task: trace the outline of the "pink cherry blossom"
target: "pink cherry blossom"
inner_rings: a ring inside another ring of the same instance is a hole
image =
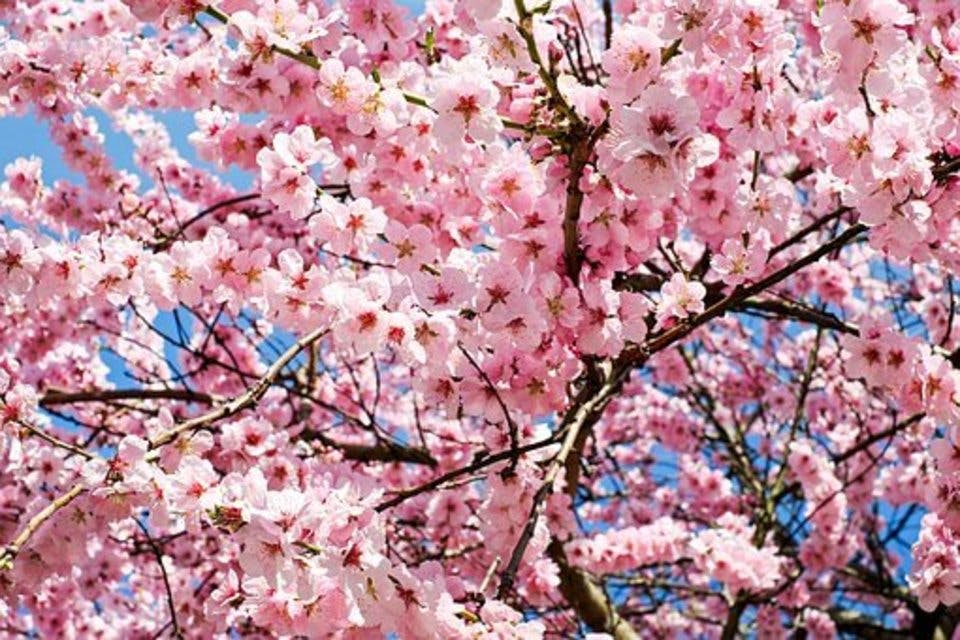
[[[678,96],[665,87],[654,85],[643,91],[638,100],[639,107],[626,107],[622,113],[622,122],[624,139],[614,152],[618,157],[631,157],[645,151],[664,155],[679,141],[688,137],[694,132],[699,119],[699,115],[695,100],[687,96]]]
[[[705,309],[703,299],[706,293],[705,287],[699,282],[687,280],[682,273],[676,273],[660,288],[661,299],[657,309],[657,316],[663,321],[669,318],[683,319],[693,314],[700,313]]]
[[[763,273],[766,261],[763,237],[770,237],[764,232],[746,242],[730,239],[725,240],[721,247],[721,252],[712,259],[712,267],[721,277],[725,283],[731,286],[736,286],[747,280],[754,280]]]
[[[648,83],[656,78],[660,70],[661,60],[660,49],[664,44],[655,33],[643,27],[628,25],[617,31],[609,49],[603,52],[602,61],[603,69],[611,79],[611,87],[623,101],[627,101],[645,88]]]
[[[321,101],[335,112],[341,115],[347,115],[357,112],[363,103],[368,90],[369,81],[365,78],[361,71],[355,67],[346,67],[342,61],[336,58],[331,58],[324,61],[319,71],[319,80],[317,91]]]
[[[0,113],[12,142],[0,186],[0,635],[46,638],[518,638],[951,637],[960,634],[960,125],[960,12],[956,3],[930,0],[710,0],[518,2],[433,0],[414,12],[391,0],[47,1],[0,3]]]
[[[492,142],[502,128],[502,124],[493,109],[499,100],[499,92],[489,79],[485,79],[486,71],[482,61],[477,58],[466,58],[458,62],[447,70],[437,87],[436,96],[433,103],[439,115],[434,123],[433,128],[441,142],[447,146],[459,142],[466,134],[478,142]]]
[[[305,217],[311,210],[317,186],[310,174],[310,167],[320,162],[324,155],[324,145],[315,138],[312,130],[304,125],[299,125],[292,134],[278,133],[274,138],[272,148],[261,149],[257,156],[257,162],[261,169],[261,179],[266,187],[263,195],[279,206],[288,210],[296,217]]]

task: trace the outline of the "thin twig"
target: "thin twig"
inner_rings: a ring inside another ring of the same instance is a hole
[[[157,449],[176,440],[178,436],[183,433],[203,428],[221,419],[235,414],[242,410],[252,406],[263,396],[289,362],[293,360],[303,349],[311,345],[326,335],[329,330],[325,328],[315,330],[300,339],[286,350],[282,356],[275,361],[253,387],[243,394],[228,402],[223,404],[204,414],[191,419],[173,427],[150,442],[151,454],[148,454],[148,459],[154,459],[160,455]]]
[[[504,450],[493,454],[487,455],[466,466],[453,470],[415,487],[399,491],[394,497],[381,503],[375,509],[378,513],[398,505],[413,497],[435,489],[446,483],[463,475],[475,472],[494,464],[508,459],[515,455],[515,450]],[[555,435],[549,437],[530,444],[521,446],[518,450],[521,454],[557,443]]]
[[[134,520],[143,533],[155,557],[160,568],[166,593],[167,602],[171,618],[170,623],[172,627],[172,634],[174,638],[182,639],[183,635],[178,623],[176,612],[176,608],[168,575],[163,559],[163,552],[157,543],[151,536],[146,526],[141,520],[134,518]]]
[[[519,430],[517,425],[513,419],[509,410],[497,389],[487,374],[465,348],[462,342],[458,342],[458,348],[472,366],[477,372],[493,394],[501,410],[508,425],[511,450],[517,451],[519,447]],[[516,466],[519,454],[513,458],[512,468]]]
[[[23,428],[32,435],[41,439],[56,447],[63,449],[75,455],[78,455],[88,460],[94,458],[94,455],[82,448],[64,441],[54,436],[23,421],[16,421],[16,424]]]

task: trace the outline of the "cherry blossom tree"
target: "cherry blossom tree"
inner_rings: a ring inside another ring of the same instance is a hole
[[[383,638],[952,637],[960,623],[960,285],[960,15],[960,6],[948,0],[433,0],[417,16],[388,0],[0,0],[0,116],[42,121],[77,180],[48,180],[27,139],[0,188],[0,635],[51,638]],[[193,131],[178,143],[164,121],[172,110],[192,113]],[[107,149],[106,127],[133,143],[132,163]]]

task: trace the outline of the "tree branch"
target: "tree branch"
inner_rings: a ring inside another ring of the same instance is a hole
[[[484,455],[471,464],[448,472],[434,479],[412,488],[398,491],[394,497],[381,503],[374,509],[378,512],[382,512],[398,505],[411,498],[437,488],[449,481],[464,475],[469,474],[510,458],[516,455],[516,451],[509,449],[488,455]],[[556,443],[556,434],[547,438],[522,446],[517,450],[521,454],[548,446]]]
[[[85,491],[83,484],[78,483],[65,493],[59,496],[33,517],[11,543],[6,546],[0,555],[0,570],[10,569],[15,558],[22,548],[43,524],[60,510],[68,505]]]
[[[592,151],[591,137],[582,133],[577,136],[570,155],[569,175],[567,179],[566,198],[564,209],[563,231],[564,241],[564,262],[567,275],[576,286],[579,281],[579,274],[582,266],[583,256],[580,250],[578,226],[584,196],[579,183]]]
[[[603,589],[595,583],[585,570],[570,565],[560,541],[554,537],[548,547],[548,553],[552,560],[558,565],[560,581],[559,590],[566,600],[574,609],[581,620],[593,630],[610,634],[616,640],[637,640],[639,637],[628,621],[621,617],[612,605]]]
[[[160,435],[150,443],[151,454],[148,454],[148,459],[154,459],[160,455],[156,450],[163,446],[172,442],[183,433],[203,428],[219,420],[237,413],[254,405],[266,392],[280,374],[284,367],[290,362],[305,348],[320,340],[329,330],[325,328],[315,330],[300,339],[286,350],[269,368],[253,387],[243,394],[232,400],[219,406],[208,412],[177,425]]]
[[[844,452],[833,457],[833,463],[838,464],[847,460],[857,454],[865,450],[874,444],[891,437],[903,430],[919,422],[926,415],[923,413],[918,413],[902,421],[896,423],[890,427],[882,431],[878,432],[859,442]]]
[[[120,400],[146,400],[159,399],[180,400],[204,404],[211,404],[215,403],[215,398],[208,394],[195,392],[188,389],[106,389],[79,391],[73,392],[56,389],[48,389],[40,399],[38,404],[45,407],[67,404],[99,402],[108,402]]]
[[[508,426],[511,446],[512,451],[519,449],[519,429],[512,417],[510,412],[499,391],[487,374],[480,366],[467,350],[462,343],[458,341],[457,345],[460,351],[472,366],[493,394],[503,414]],[[513,459],[513,465],[515,466],[518,460],[518,456]]]
[[[855,224],[836,237],[805,256],[793,262],[750,286],[737,288],[730,295],[707,308],[704,312],[666,330],[648,340],[642,345],[634,345],[625,349],[619,359],[631,363],[635,366],[644,362],[651,354],[656,353],[687,336],[696,329],[713,319],[721,316],[738,304],[780,282],[855,238],[867,229],[865,225]]]
[[[747,601],[738,597],[730,608],[721,631],[720,640],[734,640],[737,636],[739,629],[739,623],[747,605]]]
[[[607,382],[598,389],[592,385],[588,385],[581,391],[565,414],[556,432],[565,434],[560,450],[551,462],[541,486],[534,497],[527,520],[501,579],[497,597],[502,600],[512,587],[522,558],[531,538],[547,497],[552,493],[555,481],[560,470],[564,468],[577,443],[582,443],[581,433],[590,428],[600,417],[607,404],[621,388],[627,369],[623,369],[610,376]]]
[[[311,431],[304,434],[303,439],[307,441],[316,440],[325,446],[340,451],[346,459],[362,462],[404,462],[434,467],[438,464],[436,459],[425,448],[411,447],[388,441],[381,441],[374,445],[368,445],[356,443],[346,443],[337,441],[319,432]]]
[[[182,639],[183,635],[177,620],[176,608],[167,571],[163,561],[163,553],[156,541],[151,537],[145,524],[138,519],[133,518],[143,533],[155,557],[160,568],[163,582],[166,593],[167,603],[171,618],[170,623],[172,627],[172,634],[174,638]]]
[[[94,455],[80,447],[64,441],[34,426],[22,421],[17,421],[15,423],[32,435],[37,437],[56,447],[67,451],[75,455],[79,455],[85,459],[92,459]]]

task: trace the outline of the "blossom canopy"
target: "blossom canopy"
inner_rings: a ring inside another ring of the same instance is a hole
[[[960,151],[960,5],[934,0],[430,0],[416,16],[391,0],[16,0],[0,3],[0,118],[34,118],[46,127],[71,177],[55,180],[31,140],[21,141],[0,185],[0,635],[51,638],[518,638],[953,637],[960,624]],[[167,126],[170,111],[193,116],[185,142]],[[130,159],[106,142],[107,128],[131,143]]]

